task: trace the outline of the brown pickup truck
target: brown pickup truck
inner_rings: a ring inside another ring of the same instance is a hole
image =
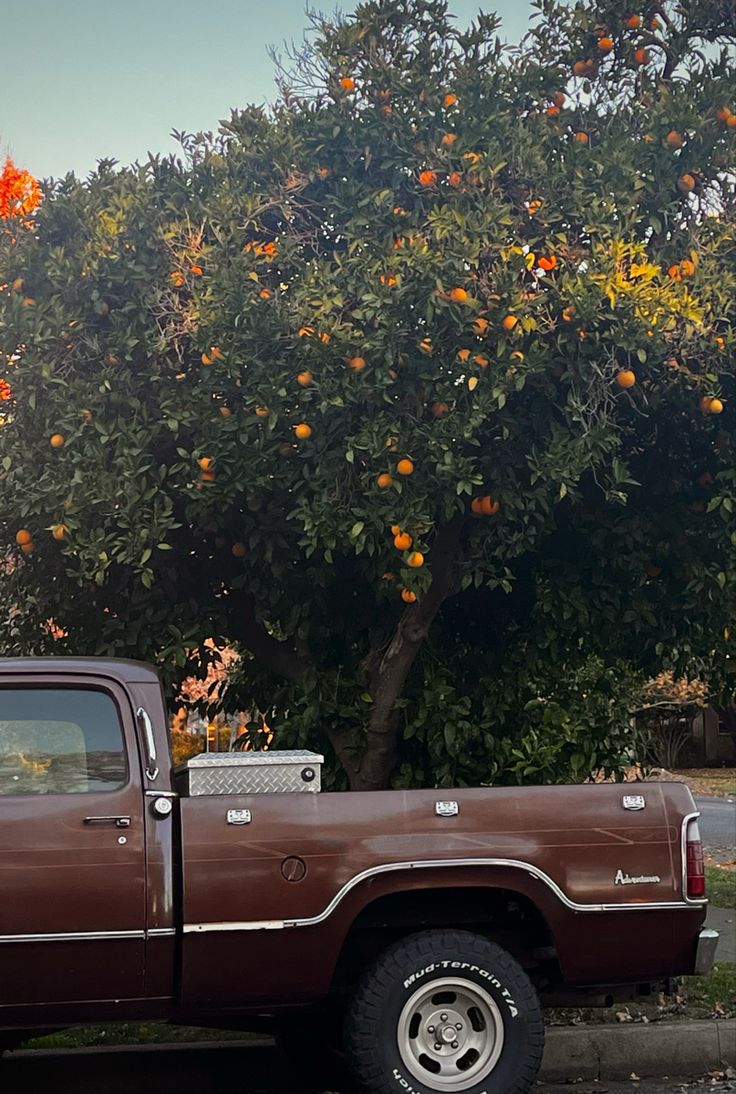
[[[376,1092],[470,1091],[501,1094],[529,1089],[544,1048],[540,1000],[603,1003],[656,991],[672,976],[708,971],[718,935],[702,929],[706,907],[702,851],[693,799],[683,784],[595,785],[370,793],[319,793],[321,757],[308,753],[209,754],[172,771],[162,690],[154,670],[138,663],[89,659],[0,659],[0,1041],[6,1048],[28,1031],[124,1018],[278,1031],[307,1056],[337,1038],[361,1085]]]

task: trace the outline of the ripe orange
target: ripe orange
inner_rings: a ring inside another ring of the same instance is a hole
[[[576,313],[575,305],[569,305],[564,308],[562,312],[562,317],[564,321],[572,321]]]
[[[448,175],[448,183],[454,188],[459,187],[462,181],[462,176],[460,172],[455,170]]]
[[[616,376],[616,383],[623,389],[628,389],[634,386],[636,382],[636,375],[634,371],[630,369],[625,369],[618,372]]]
[[[538,264],[544,271],[549,272],[555,268],[558,261],[555,255],[550,256],[543,256],[538,259]]]
[[[414,473],[414,464],[412,460],[408,458],[401,458],[396,465],[396,469],[399,474],[403,476],[408,476]]]
[[[393,477],[388,473],[382,473],[377,476],[376,481],[378,486],[383,489],[390,487],[393,483]]]
[[[723,402],[717,398],[712,398],[709,405],[708,412],[711,414],[719,414],[723,412],[724,406]]]
[[[31,543],[33,539],[32,533],[27,529],[20,529],[16,534],[15,540],[20,547]]]
[[[673,149],[678,149],[682,147],[684,143],[684,140],[682,136],[678,131],[673,129],[667,133],[665,139],[668,146]]]
[[[394,537],[394,545],[397,549],[402,551],[407,550],[412,546],[413,540],[411,536],[407,533],[399,531]]]
[[[477,317],[473,323],[473,332],[478,335],[483,335],[489,326],[488,320],[482,317]]]
[[[481,369],[486,369],[489,365],[489,359],[486,355],[478,353],[473,358],[474,363]]]
[[[264,406],[257,406],[255,409],[255,413],[257,417],[262,418],[267,418],[270,412],[268,407]]]
[[[558,116],[561,112],[559,107],[553,104],[547,107],[545,111],[546,115],[551,117]]]
[[[604,53],[608,53],[612,51],[614,47],[614,39],[608,36],[604,36],[598,39],[598,49]]]
[[[396,524],[392,524],[390,528],[391,534],[394,536],[401,534],[402,529],[401,529],[400,525]]]
[[[642,20],[640,15],[636,14],[632,14],[624,19],[624,25],[629,29],[638,29],[641,25]]]
[[[299,337],[306,337],[311,336],[314,332],[314,328],[310,326],[303,326],[298,329],[297,333]]]
[[[17,277],[12,281],[11,288],[13,292],[20,293],[24,286],[24,279],[21,277]]]
[[[455,287],[450,290],[449,295],[450,300],[454,302],[466,302],[469,296],[468,292],[462,287]]]
[[[201,479],[206,482],[215,482],[216,474],[214,470],[205,470],[201,472]]]
[[[21,546],[21,551],[25,554],[29,554],[33,553],[34,549],[34,542],[30,542]]]
[[[195,264],[190,267],[190,272],[195,276],[199,277],[203,275],[203,270],[201,266]]]
[[[695,187],[696,181],[693,175],[689,173],[684,173],[678,181],[677,186],[680,191],[684,194],[691,192]]]
[[[67,526],[62,523],[53,526],[51,530],[53,539],[57,541],[60,541],[64,540],[67,534],[68,530]]]
[[[456,104],[458,100],[456,95],[453,93],[448,93],[444,95],[443,104],[444,108],[448,108]]]
[[[215,465],[215,461],[213,457],[207,456],[203,456],[198,459],[198,464],[199,468],[203,471],[212,471]]]
[[[231,416],[232,412],[228,407],[224,406],[220,406],[219,412],[222,417],[226,419]]]
[[[312,428],[306,423],[299,423],[294,428],[295,435],[299,439],[308,439],[312,434]]]
[[[420,568],[424,563],[424,556],[419,550],[411,553],[407,560],[408,565],[413,568]]]
[[[726,125],[731,128],[736,127],[736,115],[730,114],[726,121]]]
[[[717,119],[723,122],[728,122],[728,119],[732,116],[731,111],[729,107],[724,105],[718,108],[717,108],[715,112]]]
[[[184,285],[185,279],[183,274],[179,271],[172,271],[170,274],[170,279],[172,283],[175,287],[180,287]]]
[[[379,281],[387,286],[392,287],[397,284],[397,279],[393,274],[382,273],[379,277]]]
[[[634,52],[633,57],[636,64],[640,65],[644,65],[648,63],[650,55],[648,50],[643,47],[639,47]]]
[[[484,515],[495,515],[500,509],[500,502],[494,499],[490,496],[484,496],[481,500],[480,512]]]
[[[214,363],[214,359],[209,355],[203,352],[201,356],[201,361],[202,365],[206,366],[210,366]]]
[[[518,322],[518,318],[514,314],[509,314],[503,319],[502,324],[503,328],[507,331],[512,331]]]
[[[514,350],[510,355],[511,360],[521,363],[526,359],[524,353],[518,350]]]
[[[684,259],[680,262],[679,269],[682,277],[693,276],[695,272],[695,265],[691,259]]]
[[[402,600],[406,603],[412,603],[416,602],[417,598],[415,593],[408,589],[404,588],[401,592],[401,596]]]
[[[553,104],[559,108],[563,107],[566,101],[566,95],[563,91],[558,91],[554,93],[552,98]]]
[[[466,348],[462,348],[457,352],[456,359],[464,363],[468,361],[470,357],[471,351]]]
[[[313,373],[309,370],[303,370],[297,374],[297,383],[303,387],[309,386],[313,380]]]
[[[583,131],[579,131],[574,134],[574,140],[578,143],[582,145],[589,145],[589,135]]]
[[[340,79],[340,85],[342,89],[346,91],[350,91],[354,90],[355,86],[355,82],[352,77],[347,76]]]
[[[328,344],[331,339],[331,335],[327,332],[321,332],[318,337],[320,341],[324,344]]]
[[[56,449],[60,448],[64,445],[65,441],[65,436],[59,433],[51,435],[49,442],[52,448]]]
[[[266,288],[262,288],[258,294],[261,299],[267,300],[271,298],[273,294],[270,290]]]
[[[233,544],[231,551],[232,555],[237,558],[243,558],[247,553],[247,549],[245,544],[239,541],[238,541]]]
[[[456,142],[457,138],[457,134],[452,132],[444,134],[441,140],[442,145],[447,146],[452,146]]]
[[[366,360],[361,356],[356,356],[354,357],[346,358],[346,365],[352,370],[358,372],[363,370],[366,366]]]
[[[434,186],[437,181],[437,173],[433,170],[426,169],[421,171],[418,177],[420,185],[426,188]]]
[[[432,339],[426,338],[419,343],[419,349],[423,352],[427,354],[431,354],[433,350]]]
[[[437,402],[432,405],[431,410],[432,415],[435,419],[441,417],[448,413],[449,407],[447,403],[443,402]]]
[[[471,511],[476,515],[482,515],[482,498],[477,497],[472,499],[471,504]]]

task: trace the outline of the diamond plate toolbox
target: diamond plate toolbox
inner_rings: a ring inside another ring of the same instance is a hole
[[[178,777],[181,784],[181,792],[190,796],[236,794],[313,792],[320,792],[322,755],[306,751],[285,751],[238,753],[211,753],[199,755],[189,760],[178,769]]]

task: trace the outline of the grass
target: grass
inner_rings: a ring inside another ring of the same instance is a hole
[[[248,1040],[255,1035],[238,1031],[191,1027],[182,1027],[161,1023],[112,1023],[101,1026],[77,1027],[30,1039],[23,1044],[23,1049],[59,1049],[107,1046],[165,1044],[234,1040]]]
[[[731,910],[736,909],[736,871],[713,867],[706,867],[706,878],[707,894],[710,901],[714,906]]]

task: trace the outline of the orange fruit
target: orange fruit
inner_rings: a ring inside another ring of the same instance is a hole
[[[667,144],[670,148],[677,149],[681,148],[684,144],[684,140],[682,136],[678,131],[673,129],[667,133],[665,139]]]
[[[484,496],[481,500],[480,510],[483,515],[494,515],[500,510],[500,504],[501,503],[489,496]]]
[[[719,414],[723,412],[724,406],[723,402],[717,398],[712,398],[709,403],[708,412],[711,414]]]
[[[180,287],[184,284],[185,280],[184,276],[181,272],[177,271],[172,271],[170,274],[170,279],[172,283],[175,287]]]
[[[457,138],[457,134],[450,132],[445,134],[444,134],[441,140],[442,145],[447,146],[452,146],[456,142]]]
[[[616,378],[616,383],[623,389],[628,389],[634,386],[636,382],[636,375],[633,370],[628,369],[618,371]]]
[[[488,320],[482,317],[477,317],[473,323],[473,332],[478,335],[483,335],[489,326]]]
[[[52,536],[56,541],[60,541],[64,540],[67,534],[68,530],[67,526],[63,524],[57,524],[52,527]]]
[[[709,413],[710,407],[712,401],[712,397],[708,396],[703,396],[699,401],[699,408],[702,413]]]
[[[390,528],[391,534],[395,536],[401,534],[402,528],[397,524],[392,524]]]
[[[327,332],[320,332],[319,337],[320,341],[324,344],[328,344],[331,339],[331,335]]]
[[[441,417],[448,413],[449,407],[447,403],[443,402],[437,402],[432,405],[431,410],[432,415],[435,419]]]
[[[355,82],[352,77],[347,76],[340,79],[340,86],[343,90],[348,91],[354,90],[355,86]]]
[[[551,256],[543,256],[538,259],[538,264],[544,271],[548,272],[554,269],[557,264],[557,257],[553,255]]]
[[[300,423],[293,427],[295,434],[298,439],[308,439],[312,434],[312,428],[306,423]]]
[[[516,350],[511,353],[510,356],[511,360],[517,361],[517,362],[521,363],[525,360],[525,356],[523,352]]]
[[[583,131],[579,131],[574,134],[574,140],[578,143],[582,145],[589,145],[589,135]]]
[[[202,365],[206,366],[210,366],[214,363],[214,359],[209,355],[203,352],[201,356],[201,361]]]
[[[693,175],[685,172],[678,181],[677,186],[680,191],[684,194],[691,192],[695,187],[696,181]]]
[[[393,572],[387,571],[382,574],[382,579],[386,581],[392,581],[396,579],[396,575]]]
[[[608,53],[612,51],[614,47],[614,40],[608,36],[604,36],[598,39],[598,49],[604,53]]]
[[[443,99],[443,107],[448,108],[456,104],[458,100],[456,95],[453,93],[446,93]]]
[[[634,52],[633,57],[636,64],[645,65],[649,60],[649,51],[643,47],[639,47]]]
[[[716,109],[715,113],[718,120],[725,122],[731,117],[731,111],[729,107],[724,105]]]
[[[394,275],[383,273],[379,277],[379,281],[387,286],[392,287],[397,284],[397,279]]]
[[[562,317],[564,321],[572,321],[576,313],[575,305],[569,305],[564,308],[562,312]]]
[[[195,264],[190,267],[190,272],[195,276],[199,277],[203,275],[203,270],[201,266]]]
[[[486,355],[482,354],[476,354],[473,358],[474,363],[481,369],[486,369],[489,365],[489,359]]]
[[[214,470],[205,470],[201,472],[201,480],[208,482],[215,482],[216,474]]]
[[[695,272],[695,264],[689,259],[685,259],[681,261],[679,268],[681,275],[684,277],[689,276],[693,276]]]
[[[624,25],[629,29],[638,29],[641,25],[642,20],[640,15],[636,14],[632,14],[624,19]]]
[[[416,602],[417,598],[415,593],[408,589],[402,589],[401,594],[402,600],[406,603],[412,603]]]
[[[219,412],[222,417],[226,419],[230,417],[232,413],[229,407],[224,406],[219,407]]]
[[[317,170],[317,174],[321,179],[325,179],[329,177],[330,173],[329,167],[325,166],[320,166]]]
[[[414,473],[414,464],[412,460],[408,458],[401,458],[396,465],[396,469],[399,474],[403,476],[408,476]]]
[[[432,339],[426,338],[419,343],[419,349],[423,352],[427,354],[431,354],[433,350]]]
[[[471,510],[474,514],[478,515],[482,515],[482,498],[477,497],[472,499],[471,504]]]
[[[21,277],[17,277],[12,281],[11,288],[13,292],[20,293],[24,286],[24,279]]]
[[[470,357],[471,351],[466,348],[462,348],[457,352],[456,359],[464,363],[468,361]]]
[[[255,413],[257,417],[262,418],[267,418],[270,412],[268,407],[264,406],[257,406],[255,409]]]
[[[32,541],[28,543],[21,546],[21,551],[25,554],[31,554],[34,550],[34,545]]]
[[[20,547],[31,543],[33,539],[32,533],[27,529],[21,529],[16,533],[15,540]]]
[[[52,448],[56,449],[60,448],[64,445],[65,441],[65,436],[59,433],[54,433],[50,438],[49,442]]]
[[[198,459],[198,464],[199,468],[203,471],[209,471],[213,470],[215,465],[215,461],[213,457],[207,456],[203,456]]]
[[[223,358],[223,352],[218,345],[213,345],[210,349],[210,354],[213,360],[218,360]]]
[[[394,537],[394,545],[397,549],[402,551],[407,550],[412,546],[413,540],[411,536],[407,533],[399,531]]]
[[[426,188],[434,186],[437,181],[437,173],[433,170],[426,169],[421,171],[418,176],[419,182],[421,186]]]
[[[378,486],[383,489],[390,487],[393,483],[393,477],[388,473],[382,473],[377,476],[376,482]]]
[[[731,128],[736,127],[736,115],[732,114],[726,119],[726,125]]]
[[[273,294],[270,290],[266,288],[262,288],[258,294],[261,299],[267,300],[271,298]]]
[[[449,295],[450,300],[454,302],[466,302],[469,296],[468,292],[462,287],[455,287],[450,290]]]
[[[346,365],[352,370],[357,372],[363,370],[366,366],[366,360],[361,356],[356,356],[354,357],[346,358]]]
[[[299,337],[306,337],[311,336],[314,332],[314,328],[310,326],[303,326],[298,329],[297,333]]]
[[[514,314],[509,314],[503,319],[502,324],[503,328],[507,331],[512,331],[518,322],[518,318]]]
[[[559,108],[563,107],[566,101],[566,94],[561,91],[556,91],[552,97],[553,104]]]
[[[559,107],[553,104],[546,108],[545,112],[548,116],[553,117],[559,115],[561,111]]]
[[[296,375],[297,383],[303,387],[309,386],[313,380],[313,373],[309,370],[303,370]]]
[[[454,188],[459,187],[462,181],[462,176],[460,172],[454,169],[448,176],[448,183]]]
[[[407,560],[408,565],[413,568],[420,568],[424,563],[424,556],[420,551],[415,551],[410,554]]]
[[[245,544],[239,541],[238,541],[233,544],[231,551],[232,555],[237,558],[243,558],[247,553],[247,549]]]

